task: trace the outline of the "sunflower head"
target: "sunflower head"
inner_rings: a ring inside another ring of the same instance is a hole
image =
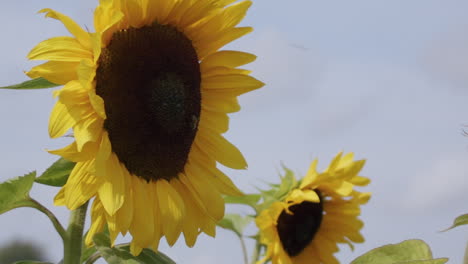
[[[280,195],[276,201],[268,201],[259,215],[256,219],[256,223],[260,230],[260,241],[266,248],[265,257],[259,263],[263,263],[270,259],[273,264],[311,263],[320,264],[340,263],[333,255],[339,250],[337,244],[344,243],[353,248],[353,243],[360,243],[364,241],[360,233],[363,223],[358,217],[360,213],[360,206],[366,203],[370,197],[370,193],[362,193],[355,190],[355,186],[365,186],[369,184],[369,179],[358,175],[364,164],[365,160],[353,161],[353,152],[343,156],[340,152],[322,173],[317,172],[317,159],[312,163],[305,177],[296,184],[290,185],[292,188],[284,195]]]
[[[131,251],[137,255],[145,246],[157,249],[160,238],[164,236],[171,246],[183,232],[187,245],[193,246],[201,231],[214,237],[216,224],[224,215],[224,203],[221,194],[242,195],[231,180],[216,167],[218,163],[234,169],[245,169],[247,164],[239,150],[222,136],[228,129],[228,114],[240,110],[237,96],[261,87],[263,83],[250,76],[250,71],[238,67],[256,60],[254,55],[238,51],[220,50],[226,44],[252,31],[251,27],[237,27],[252,3],[248,0],[239,2],[231,0],[100,0],[94,14],[94,34],[85,30],[68,17],[51,9],[40,10],[48,17],[61,20],[72,36],[56,37],[40,42],[28,55],[29,59],[48,61],[31,69],[27,74],[32,78],[42,77],[54,83],[65,86],[54,93],[58,100],[50,116],[49,133],[52,138],[62,137],[68,130],[73,129],[74,142],[64,148],[50,152],[77,163],[68,180],[55,198],[55,205],[65,205],[70,209],[75,209],[94,197],[91,228],[86,241],[91,245],[93,235],[107,224],[113,241],[119,233],[132,235]]]

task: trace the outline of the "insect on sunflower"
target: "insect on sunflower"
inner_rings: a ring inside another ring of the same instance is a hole
[[[74,142],[64,148],[50,152],[76,163],[67,182],[56,196],[55,203],[74,210],[95,196],[92,208],[92,224],[85,243],[90,245],[94,234],[108,224],[112,243],[119,233],[132,235],[131,250],[136,256],[145,247],[157,248],[163,235],[171,246],[183,232],[187,246],[193,246],[200,231],[214,237],[216,222],[224,216],[224,202],[220,194],[238,195],[242,194],[229,178],[216,167],[218,163],[234,169],[245,169],[247,164],[239,150],[221,135],[228,130],[228,114],[240,110],[237,96],[261,87],[263,83],[250,76],[250,72],[238,67],[256,60],[254,55],[237,51],[219,50],[224,45],[252,31],[251,27],[237,27],[251,5],[251,1],[236,2],[231,0],[101,0],[94,14],[94,34],[86,31],[65,15],[50,9],[40,10],[48,17],[60,20],[72,35],[71,37],[55,37],[41,42],[28,55],[30,60],[48,60],[26,73],[32,78],[42,77],[64,87],[54,93],[58,100],[52,111],[49,124],[49,133],[52,138],[62,137],[68,130],[73,129]]]

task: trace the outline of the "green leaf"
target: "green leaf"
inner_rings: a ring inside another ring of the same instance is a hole
[[[372,264],[376,263],[383,264],[441,264],[445,263],[449,260],[446,258],[433,259],[431,250],[425,242],[421,240],[407,240],[397,244],[390,244],[372,250],[352,261],[351,264]]]
[[[17,177],[9,180],[0,184],[0,214],[4,213],[15,208],[26,206],[35,206],[31,201],[29,197],[29,192],[32,187],[36,174],[36,172],[32,172],[21,177]]]
[[[247,195],[239,196],[224,196],[225,203],[230,204],[243,204],[248,205],[254,208],[256,207],[256,205],[261,198],[261,195],[259,194],[245,194]]]
[[[156,264],[174,264],[176,263],[167,256],[160,252],[156,253],[149,249],[144,249],[139,256],[133,256],[130,252],[129,246],[124,246],[120,247],[118,246],[111,248],[110,245],[110,240],[108,236],[103,233],[99,233],[101,234],[96,234],[93,238],[97,250],[106,261],[110,264],[145,264],[149,263]]]
[[[82,251],[80,263],[83,263],[94,254],[98,251],[97,250],[95,246],[89,247],[88,248],[85,244],[85,240],[83,238],[82,243]],[[84,236],[85,237],[87,236],[87,232]]]
[[[66,182],[69,176],[75,165],[75,163],[61,158],[54,163],[39,177],[35,179],[36,182],[47,185],[59,187],[63,186]]]
[[[54,264],[49,262],[34,261],[18,261],[11,264]]]
[[[459,226],[463,225],[467,225],[468,223],[468,214],[463,214],[465,215],[461,215],[456,218],[453,223],[450,227],[444,230],[441,231],[444,232]]]
[[[33,79],[17,84],[8,86],[0,87],[0,89],[15,89],[19,90],[26,89],[37,89],[50,88],[55,87],[60,85],[51,82],[41,77],[39,78]]]
[[[247,216],[243,217],[237,214],[226,214],[223,219],[218,222],[218,226],[222,227],[222,228],[230,230],[237,234],[240,238],[241,237],[245,228],[248,224],[254,220],[255,219],[251,216]]]
[[[283,165],[284,166],[282,166],[285,172],[285,176],[281,177],[281,182],[279,186],[279,188],[275,195],[280,200],[290,192],[297,185],[297,181],[294,175],[293,171],[292,171]]]

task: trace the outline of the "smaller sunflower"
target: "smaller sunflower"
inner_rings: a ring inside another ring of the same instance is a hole
[[[333,255],[339,251],[337,244],[344,243],[349,245],[353,250],[353,243],[363,243],[365,238],[359,233],[364,224],[358,217],[360,213],[360,206],[366,203],[370,198],[370,193],[362,193],[355,190],[354,186],[365,186],[370,183],[370,179],[358,175],[365,163],[365,160],[354,161],[354,153],[349,153],[343,156],[341,151],[321,174],[317,172],[317,160],[313,161],[309,170],[298,186],[290,191],[285,198],[274,202],[256,218],[256,223],[260,230],[260,242],[266,246],[265,257],[257,263],[263,263],[270,259],[273,264],[319,264],[324,263],[329,264],[340,263]]]

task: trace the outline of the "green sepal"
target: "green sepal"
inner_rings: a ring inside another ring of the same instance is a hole
[[[284,171],[284,175],[280,175],[280,180],[281,180],[280,184],[268,184],[271,188],[267,190],[258,189],[260,192],[263,199],[262,203],[258,204],[256,207],[257,214],[259,214],[264,210],[270,207],[273,202],[279,201],[283,201],[291,191],[299,186],[299,183],[295,177],[294,172],[282,164],[282,168]]]
[[[32,172],[23,176],[10,179],[0,184],[0,214],[4,213],[15,208],[28,206],[35,207],[35,204],[30,200],[29,193],[33,185],[36,174],[36,172]]]
[[[279,200],[283,200],[289,193],[292,189],[297,188],[298,182],[294,176],[294,172],[286,167],[286,166],[282,165],[282,167],[285,172],[284,176],[281,177],[281,182],[277,191],[275,195],[275,197],[279,199]]]
[[[423,240],[407,240],[397,244],[390,244],[372,250],[352,261],[351,264],[373,264],[377,263],[382,264],[442,264],[447,262],[448,258],[443,258],[433,259],[432,253],[428,245]]]
[[[243,232],[246,226],[251,223],[254,219],[254,217],[250,216],[243,216],[236,214],[226,214],[223,219],[218,222],[217,225],[225,229],[230,230],[237,234],[240,238],[241,237],[243,236]]]
[[[100,255],[105,259],[107,263],[112,264],[145,264],[149,263],[156,264],[175,264],[175,262],[163,253],[159,252],[157,253],[149,249],[145,249],[137,256],[133,256],[130,252],[129,246],[120,246],[110,247],[110,241],[109,236],[103,233],[99,233],[94,236],[93,239],[96,248]]]
[[[225,203],[228,204],[244,204],[250,206],[255,209],[258,202],[261,198],[261,195],[259,194],[245,194],[247,195],[239,196],[227,196],[229,195],[224,196]]]
[[[52,83],[45,79],[41,77],[37,78],[26,81],[23,82],[18,84],[1,87],[0,88],[1,89],[14,89],[19,90],[28,89],[26,90],[35,89],[39,89],[50,88],[60,86],[59,84]]]
[[[55,162],[39,177],[34,180],[37,182],[46,185],[59,187],[63,186],[66,182],[69,176],[75,165],[75,163],[61,158]]]
[[[454,220],[453,225],[448,228],[444,230],[441,231],[444,232],[459,226],[463,225],[467,225],[468,223],[468,214],[464,214],[459,216]]]

